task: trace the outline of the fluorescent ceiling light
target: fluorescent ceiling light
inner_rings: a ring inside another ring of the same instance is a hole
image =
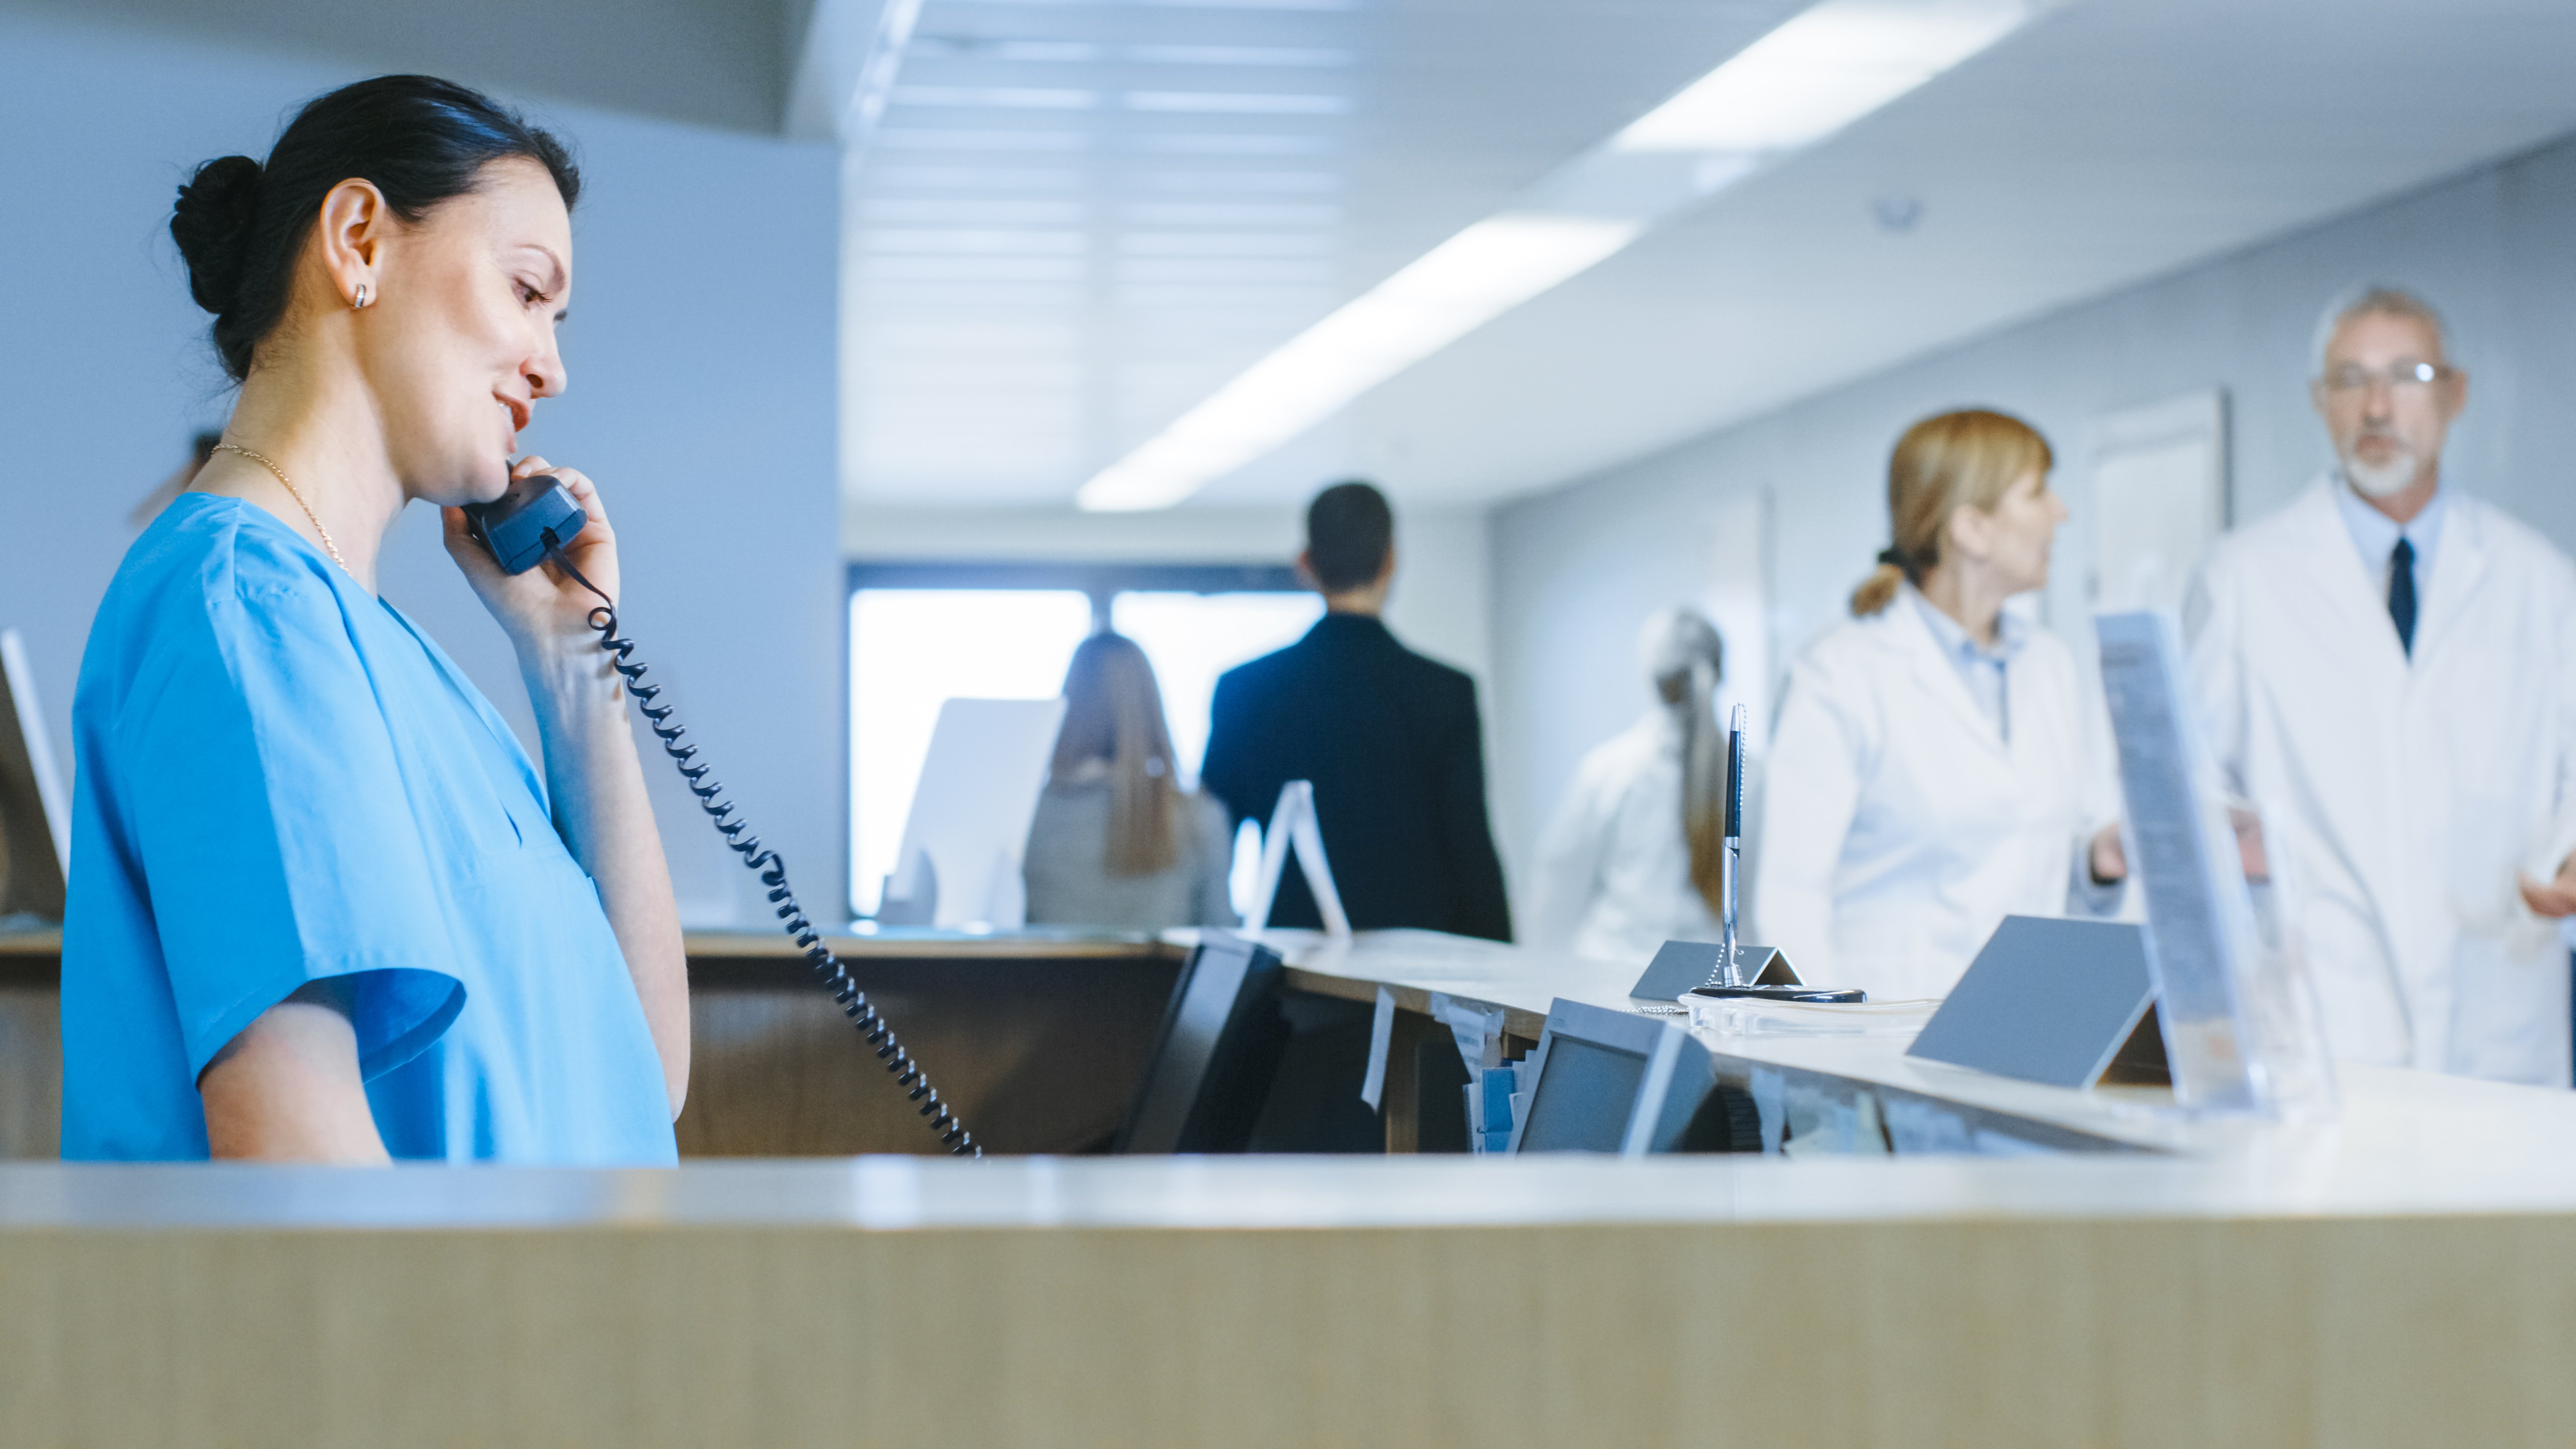
[[[1205,482],[1254,460],[1337,411],[1355,396],[1495,317],[1624,247],[1637,231],[1633,222],[1506,213],[1468,227],[1262,360],[1142,447],[1088,482],[1077,495],[1081,507],[1099,510],[1152,509],[1178,502]]]
[[[1145,44],[1128,46],[1124,57],[1137,62],[1188,65],[1229,65],[1291,67],[1303,66],[1334,67],[1350,65],[1353,55],[1346,49],[1220,45]]]
[[[1103,48],[1095,43],[1081,42],[996,39],[969,35],[915,35],[911,42],[911,50],[921,57],[939,59],[963,59],[1017,63],[1081,63],[1099,60]]]
[[[1064,153],[1088,150],[1090,137],[1075,131],[1010,131],[887,127],[874,131],[871,145],[879,151],[1002,152]]]
[[[1085,110],[1095,108],[1101,99],[1098,92],[1078,89],[1029,87],[908,85],[892,88],[891,103],[903,106],[1057,110]]]
[[[1788,154],[1828,136],[1987,48],[2060,0],[1826,0],[1792,18],[1607,141],[1532,187],[1504,212],[1475,223],[1286,343],[1077,490],[1076,502],[1088,510],[1132,510],[1166,507],[1288,442],[1370,389],[1494,318],[1616,253],[1648,229]]]
[[[1621,132],[1612,142],[1613,151],[1705,151],[1756,155],[1791,150],[1815,142],[1889,103],[1983,50],[2019,26],[2034,8],[2024,0],[1829,0],[1794,17]]]
[[[1212,114],[1275,115],[1339,115],[1349,111],[1349,98],[1336,94],[1134,91],[1124,94],[1124,106],[1134,111]]]
[[[1174,134],[1148,134],[1125,139],[1127,149],[1148,154],[1293,156],[1323,154],[1338,149],[1335,139],[1328,136],[1305,134],[1237,134],[1194,132]]]

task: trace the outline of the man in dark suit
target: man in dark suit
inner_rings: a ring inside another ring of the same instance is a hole
[[[1507,941],[1512,935],[1502,875],[1488,825],[1479,714],[1471,677],[1405,649],[1380,620],[1395,568],[1391,509],[1379,490],[1362,481],[1324,489],[1310,504],[1300,572],[1325,596],[1328,613],[1298,643],[1227,672],[1217,684],[1201,782],[1225,803],[1237,827],[1248,816],[1266,825],[1284,783],[1301,778],[1313,782],[1317,819],[1336,887],[1354,929],[1418,927]],[[1270,921],[1274,925],[1316,927],[1321,917],[1300,871],[1284,872]]]

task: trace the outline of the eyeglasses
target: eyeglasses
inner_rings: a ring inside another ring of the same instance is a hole
[[[2374,383],[2384,383],[2394,392],[2414,392],[2454,376],[2456,371],[2448,366],[2418,361],[2402,360],[2381,371],[2350,364],[2342,365],[2327,372],[2322,379],[2323,386],[2331,393],[2346,394],[2365,391]]]

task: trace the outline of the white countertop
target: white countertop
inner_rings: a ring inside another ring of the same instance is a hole
[[[2576,1094],[2386,1069],[2343,1067],[2341,1117],[2318,1127],[2187,1116],[2154,1091],[2069,1092],[1904,1057],[1905,1036],[1712,1039],[1712,1049],[1748,1062],[1857,1080],[2120,1140],[2155,1151],[2042,1157],[1363,1157],[953,1160],[903,1157],[800,1161],[694,1162],[675,1171],[412,1167],[372,1170],[240,1166],[0,1164],[0,1232],[70,1228],[628,1228],[780,1224],[882,1231],[1015,1228],[1325,1228],[1636,1223],[1838,1222],[2013,1218],[2252,1218],[2576,1212]],[[1265,933],[1298,970],[1368,997],[1384,982],[1416,1009],[1430,991],[1508,1009],[1530,1022],[1560,996],[1622,1008],[1634,973],[1592,961],[1419,932],[1383,932],[1336,944],[1311,933]]]
[[[2239,1118],[2197,1116],[2180,1111],[2163,1089],[2116,1088],[2074,1092],[1905,1056],[1911,1035],[1832,1037],[1719,1036],[1701,1032],[1711,1051],[1748,1062],[1868,1082],[2170,1153],[2207,1157],[2289,1158],[2306,1161],[2321,1150],[2357,1173],[2364,1162],[2388,1163],[2393,1174],[2427,1171],[2492,1179],[2486,1170],[2521,1161],[2576,1163],[2576,1092],[2508,1085],[2401,1069],[2339,1065],[2342,1114],[2330,1127],[2288,1127]],[[1418,931],[1366,932],[1340,942],[1309,931],[1269,931],[1258,935],[1301,974],[1396,987],[1400,1004],[1417,1009],[1430,992],[1508,1009],[1518,1031],[1531,1036],[1556,998],[1633,1010],[1627,993],[1639,970],[1566,954]]]
[[[1307,1229],[1627,1223],[1897,1222],[1930,1219],[2291,1218],[2576,1212],[2576,1103],[2546,1113],[2470,1116],[2400,1105],[2388,1114],[2356,1112],[2327,1130],[2265,1129],[2206,1156],[2097,1154],[2057,1157],[1525,1157],[998,1159],[976,1162],[904,1157],[784,1162],[694,1162],[675,1171],[417,1167],[372,1170],[230,1165],[118,1166],[25,1163],[0,1166],[0,1232],[78,1228],[529,1229],[792,1226],[886,1231],[1027,1228]]]

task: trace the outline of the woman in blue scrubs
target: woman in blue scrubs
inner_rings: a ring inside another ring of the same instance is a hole
[[[380,77],[308,104],[261,164],[237,155],[208,163],[182,188],[171,228],[238,398],[214,459],[131,548],[100,606],[74,703],[78,780],[63,966],[64,1156],[94,1159],[245,1158],[379,1163],[389,1157],[585,1164],[670,1164],[689,1063],[688,1001],[681,933],[621,688],[585,622],[593,599],[550,565],[507,577],[466,534],[460,505],[497,498],[516,474],[554,471],[589,513],[567,555],[588,578],[617,593],[616,547],[598,491],[580,473],[510,456],[536,405],[567,385],[556,337],[574,276],[569,217],[579,179],[560,143],[471,91],[424,77]],[[495,712],[436,645],[374,591],[379,550],[398,515],[417,500],[444,509],[447,549],[514,645],[544,746],[542,777]]]

